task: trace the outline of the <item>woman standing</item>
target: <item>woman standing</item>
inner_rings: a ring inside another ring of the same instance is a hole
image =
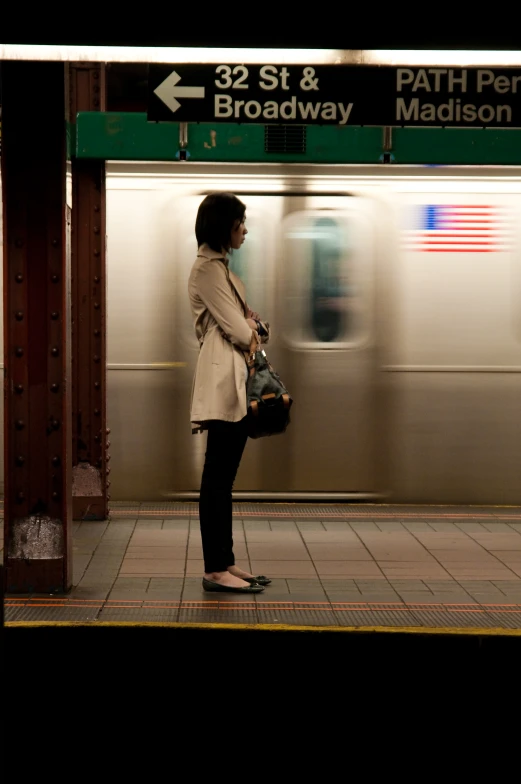
[[[194,434],[207,429],[208,439],[200,491],[199,511],[204,563],[203,588],[207,591],[259,593],[272,581],[263,576],[255,577],[236,566],[233,551],[232,524],[232,488],[247,439],[247,411],[246,390],[247,368],[243,351],[249,350],[253,336],[257,341],[268,342],[270,325],[262,322],[246,303],[244,283],[228,269],[228,254],[241,247],[247,236],[245,206],[234,194],[220,192],[208,195],[200,204],[195,225],[198,253],[189,278],[188,292],[200,349],[192,390],[191,419]]]

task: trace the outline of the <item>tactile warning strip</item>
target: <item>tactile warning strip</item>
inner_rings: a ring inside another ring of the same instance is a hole
[[[521,605],[477,604],[409,604],[397,602],[311,602],[271,601],[259,598],[248,602],[228,600],[188,601],[148,600],[84,600],[72,598],[21,598],[7,596],[5,602],[5,622],[54,621],[86,621],[173,622],[229,624],[279,624],[299,626],[346,626],[367,627],[377,626],[437,628],[490,628],[521,629]]]
[[[408,611],[404,612],[396,611],[379,611],[368,608],[364,610],[350,610],[344,609],[337,611],[338,624],[341,626],[354,626],[359,627],[376,626],[409,627],[422,625],[412,613]]]
[[[402,519],[427,520],[431,519],[450,520],[482,519],[521,520],[521,507],[496,507],[484,508],[462,507],[396,506],[377,504],[325,504],[257,503],[235,502],[233,508],[234,517],[286,518],[328,519],[349,520],[353,518],[368,519]],[[198,504],[194,502],[160,502],[156,503],[126,504],[111,504],[109,516],[113,517],[198,517]]]
[[[84,607],[71,606],[45,607],[37,605],[33,606],[17,607],[13,618],[10,615],[10,607],[6,601],[5,612],[5,617],[6,621],[14,620],[18,622],[43,620],[50,621],[93,621],[97,620],[100,612],[99,607],[92,607],[88,606]]]
[[[338,626],[339,622],[337,617],[333,611],[301,608],[289,610],[283,609],[267,609],[259,607],[258,614],[260,623],[275,624],[311,626]]]
[[[493,626],[501,628],[516,629],[521,628],[521,607],[520,607],[518,611],[511,612],[487,610],[487,616],[493,621]]]
[[[402,603],[354,603],[332,602],[332,607],[337,617],[337,623],[342,626],[367,626],[380,625],[402,627],[420,625],[409,607]]]
[[[113,607],[105,607],[99,614],[97,620],[104,622],[116,621],[151,622],[151,621],[160,622],[174,623],[178,621],[179,611],[178,607],[172,608],[151,608],[151,606],[135,608],[127,608],[119,606]]]
[[[184,623],[247,624],[256,624],[259,622],[257,609],[245,610],[241,607],[236,605],[235,607],[223,606],[217,608],[213,607],[205,608],[200,607],[194,608],[181,608],[179,615],[179,622]]]
[[[434,610],[424,610],[420,611],[416,610],[413,615],[422,627],[447,627],[492,628],[496,626],[501,625],[494,621],[484,610],[479,612],[467,613],[462,612],[458,613],[440,611]]]

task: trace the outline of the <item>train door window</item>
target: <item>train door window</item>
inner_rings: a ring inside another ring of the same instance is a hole
[[[311,284],[309,293],[310,319],[311,330],[315,338],[321,342],[338,341],[345,334],[349,332],[348,320],[350,315],[348,309],[344,307],[344,301],[348,294],[348,276],[343,274],[342,261],[344,240],[341,229],[335,220],[328,217],[316,219],[313,224],[314,237],[311,241]]]
[[[367,298],[368,294],[367,261],[370,251],[370,233],[363,230],[361,218],[331,210],[291,214],[285,220],[283,228],[285,276],[285,294],[286,334],[291,342],[305,348],[342,348],[358,345],[367,333]]]

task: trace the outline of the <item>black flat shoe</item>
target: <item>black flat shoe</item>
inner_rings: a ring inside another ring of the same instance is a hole
[[[221,592],[244,593],[259,593],[263,591],[264,587],[255,583],[242,587],[235,587],[223,585],[203,578],[202,583],[204,590],[208,592]]]
[[[268,585],[273,581],[265,576],[258,576],[251,578],[240,578],[248,582],[252,585],[259,584],[257,585],[266,586]]]

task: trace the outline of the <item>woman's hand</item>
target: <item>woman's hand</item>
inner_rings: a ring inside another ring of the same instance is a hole
[[[256,323],[254,319],[252,317],[246,319],[247,323],[250,327],[250,328],[256,332],[258,331],[258,328]]]
[[[253,311],[249,308],[248,307],[247,314],[247,319],[259,320],[260,321],[261,320],[259,314]]]

